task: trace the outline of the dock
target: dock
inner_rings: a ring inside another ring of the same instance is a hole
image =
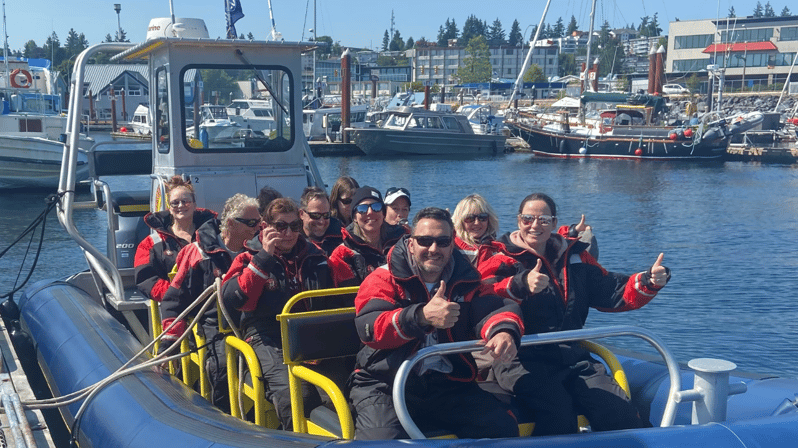
[[[770,145],[758,145],[732,144],[727,148],[726,155],[726,160],[739,161],[752,161],[765,163],[792,164],[798,162],[798,147],[795,145],[780,145],[776,144]]]

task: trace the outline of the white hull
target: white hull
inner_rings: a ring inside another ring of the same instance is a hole
[[[11,135],[0,135],[0,188],[57,188],[61,167],[63,152],[63,143],[39,137],[27,137]],[[78,158],[78,169],[76,173],[76,181],[83,181],[89,178],[88,160],[85,154],[81,152]]]

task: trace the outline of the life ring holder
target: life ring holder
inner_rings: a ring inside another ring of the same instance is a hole
[[[10,83],[12,87],[17,88],[30,88],[33,80],[31,74],[26,70],[17,68],[12,71],[10,75]],[[17,81],[17,75],[23,75],[26,79],[26,83],[20,85]]]

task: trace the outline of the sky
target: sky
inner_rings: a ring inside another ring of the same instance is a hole
[[[381,49],[384,32],[390,29],[392,13],[394,18],[394,27],[405,41],[409,38],[435,40],[440,26],[448,19],[453,19],[460,30],[468,17],[472,14],[490,24],[498,18],[507,34],[514,20],[518,20],[522,33],[540,22],[546,2],[542,0],[506,0],[494,2],[482,0],[405,0],[401,1],[359,0],[316,0],[316,32],[318,36],[328,36],[345,47]],[[107,34],[114,36],[117,30],[117,18],[131,43],[144,40],[150,18],[170,16],[169,0],[5,0],[8,48],[21,51],[27,41],[34,40],[40,47],[54,31],[63,46],[70,28],[85,35],[90,44],[102,42]],[[757,0],[707,2],[692,0],[599,0],[596,7],[595,19],[596,29],[606,20],[615,29],[631,24],[639,25],[642,17],[658,14],[658,20],[666,35],[668,21],[705,19],[726,16],[732,4],[738,16],[751,15]],[[271,0],[276,28],[287,41],[307,40],[312,36],[314,0]],[[173,0],[175,16],[205,19],[211,38],[225,36],[224,0]],[[240,0],[245,16],[235,24],[239,34],[253,33],[256,39],[265,39],[271,27],[267,0]],[[553,0],[544,23],[553,24],[561,16],[566,26],[573,14],[581,30],[588,30],[591,0]],[[777,15],[787,5],[788,0],[770,0]],[[118,18],[114,9],[116,1],[122,5]],[[793,6],[793,13],[798,15],[798,6]]]

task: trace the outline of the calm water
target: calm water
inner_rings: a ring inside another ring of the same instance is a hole
[[[665,253],[664,263],[672,269],[672,281],[650,304],[638,311],[612,314],[593,311],[588,319],[588,326],[627,324],[648,328],[665,340],[680,362],[699,357],[717,357],[734,361],[741,370],[798,376],[793,338],[798,334],[795,289],[798,267],[798,196],[798,171],[795,167],[721,162],[707,164],[619,161],[551,161],[524,154],[513,154],[492,159],[472,160],[440,159],[380,160],[330,157],[317,159],[320,170],[329,186],[342,174],[383,190],[394,185],[410,188],[414,211],[432,205],[453,209],[461,198],[475,191],[483,195],[499,213],[502,232],[513,229],[519,201],[528,193],[540,191],[550,194],[558,204],[560,224],[575,223],[584,212],[599,241],[601,264],[611,271],[631,273],[647,269],[661,252]],[[49,220],[44,250],[32,280],[66,275],[86,266],[83,257],[52,216]],[[4,193],[0,193],[0,249],[4,249],[44,208],[43,193]],[[100,247],[105,247],[105,214],[93,211],[79,211],[75,219],[82,234]],[[24,244],[0,259],[0,293],[6,293],[14,284],[25,249]],[[147,179],[111,179],[113,189],[146,188]],[[614,343],[645,351],[644,343],[632,338]]]

